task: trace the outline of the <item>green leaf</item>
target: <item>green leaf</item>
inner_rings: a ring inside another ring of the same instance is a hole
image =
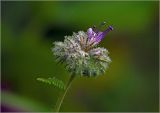
[[[38,81],[49,84],[49,85],[53,85],[59,88],[64,90],[65,88],[65,84],[63,83],[64,82],[54,77],[50,78],[37,78]]]

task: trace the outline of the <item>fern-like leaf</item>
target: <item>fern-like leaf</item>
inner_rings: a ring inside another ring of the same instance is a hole
[[[64,90],[65,88],[65,83],[64,85],[63,81],[60,80],[54,77],[52,78],[37,78],[38,81],[49,84],[49,85],[53,85],[59,88]]]

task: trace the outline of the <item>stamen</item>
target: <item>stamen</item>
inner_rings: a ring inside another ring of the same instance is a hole
[[[96,30],[96,26],[94,24],[92,28],[93,30],[94,32]]]
[[[105,20],[104,22],[100,23],[96,30],[94,31],[97,33],[98,33],[100,28],[106,24]]]
[[[105,20],[104,23],[103,21],[100,25],[100,27],[106,24]]]

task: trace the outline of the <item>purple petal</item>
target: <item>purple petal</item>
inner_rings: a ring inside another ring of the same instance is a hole
[[[105,36],[109,31],[113,30],[112,26],[109,26],[105,31],[101,32],[98,33],[96,38],[96,42],[99,43]]]
[[[91,39],[93,32],[92,28],[89,28],[87,31],[88,38]]]
[[[98,32],[96,38],[96,43],[99,43],[100,42],[102,38],[103,32]]]

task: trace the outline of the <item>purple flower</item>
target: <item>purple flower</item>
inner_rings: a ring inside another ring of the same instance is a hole
[[[95,31],[91,28],[88,29],[87,32],[89,44],[94,44],[95,45],[99,43],[105,36],[109,31],[113,30],[112,26],[109,26],[107,29],[102,32],[100,31],[97,32]]]
[[[80,31],[77,33],[73,33],[73,35],[71,36],[65,36],[64,42],[54,42],[55,46],[53,49],[54,56],[55,56],[57,61],[65,64],[66,68],[71,74],[85,76],[94,76],[103,74],[108,67],[108,66],[111,61],[110,57],[108,55],[109,53],[107,49],[95,46],[105,37],[105,35],[110,31],[114,29],[110,26],[102,32],[98,30],[94,27],[88,29],[87,32],[81,31]],[[98,29],[103,25],[104,25],[104,22],[99,25]]]

